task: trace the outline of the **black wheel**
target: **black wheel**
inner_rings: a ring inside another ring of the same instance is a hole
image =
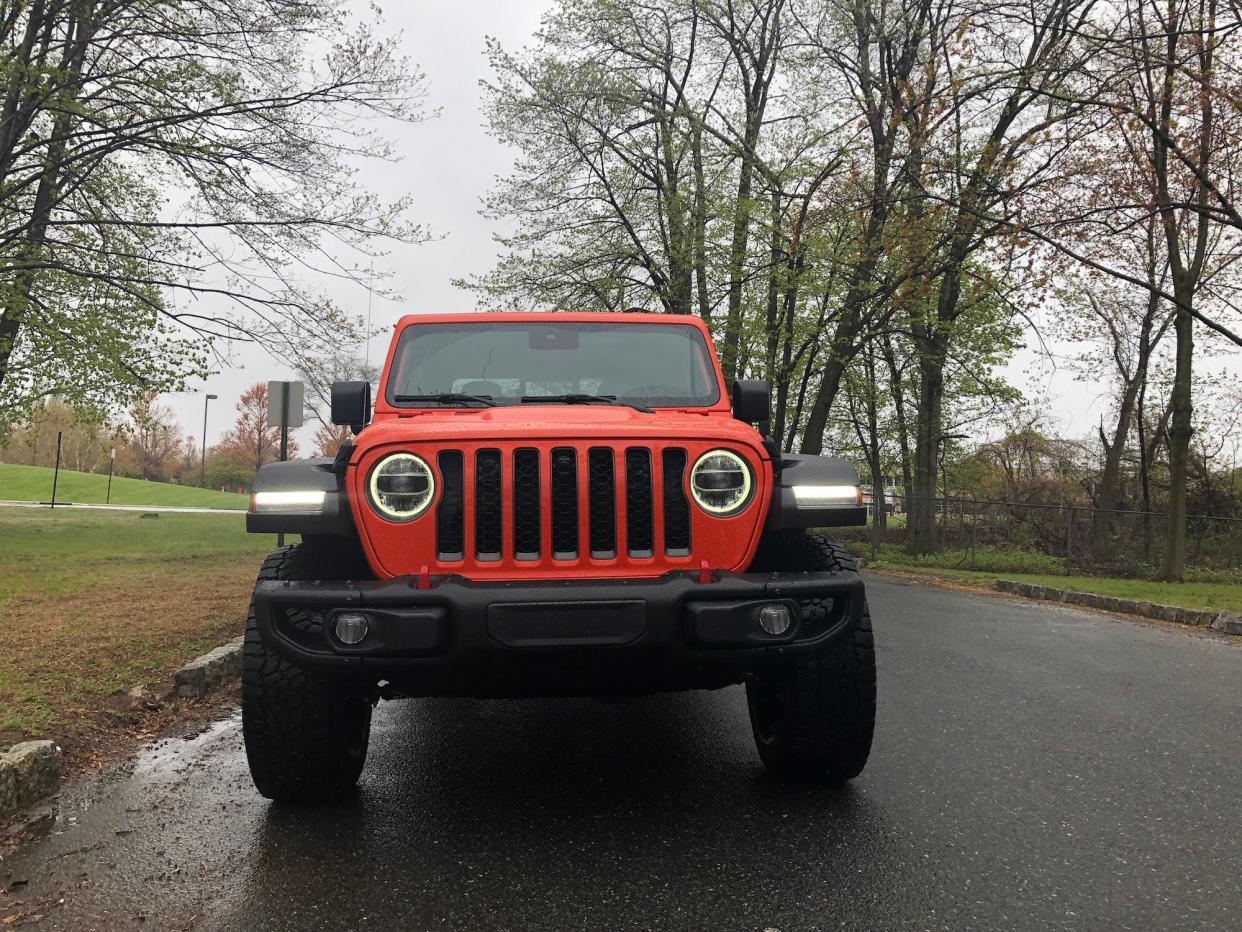
[[[242,714],[244,743],[252,779],[260,794],[276,801],[321,801],[343,798],[353,790],[364,766],[368,745],[372,705],[366,691],[361,686],[352,689],[316,677],[267,649],[260,639],[252,607],[248,618],[244,647]],[[354,555],[341,553],[337,547],[303,544],[276,549],[263,561],[258,580],[343,579],[343,568],[358,566]],[[302,623],[314,625],[321,623],[318,617],[308,613]]]
[[[871,619],[864,601],[861,623],[851,636],[815,655],[765,669],[747,681],[747,698],[752,727],[760,757],[768,771],[785,781],[838,785],[860,774],[867,762],[872,744],[876,706],[876,665]],[[757,568],[772,570],[854,570],[854,563],[842,546],[818,534],[801,532],[782,536],[768,543],[756,560]],[[803,605],[803,614],[818,607]]]

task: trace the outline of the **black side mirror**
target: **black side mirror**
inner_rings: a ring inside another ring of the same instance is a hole
[[[371,419],[371,385],[366,381],[333,382],[331,389],[331,422],[336,425],[348,425],[356,435]]]
[[[732,398],[732,410],[735,418],[751,424],[765,422],[770,419],[770,388],[767,380],[738,380],[733,383]]]

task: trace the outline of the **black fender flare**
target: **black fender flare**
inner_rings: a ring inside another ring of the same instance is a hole
[[[255,511],[253,502],[246,516],[246,530],[252,533],[295,533],[305,535],[354,536],[355,532],[346,491],[340,478],[341,472],[334,460],[326,458],[274,462],[260,467],[250,486],[250,494],[275,491],[322,491],[324,495],[322,509],[318,511],[265,513]]]
[[[781,454],[773,488],[773,493],[764,532],[801,528],[864,526],[867,522],[868,507],[860,504],[813,507],[799,506],[795,498],[793,488],[798,485],[860,486],[859,474],[852,463],[842,458],[803,454]]]

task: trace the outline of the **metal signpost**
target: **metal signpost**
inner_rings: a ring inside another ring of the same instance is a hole
[[[268,424],[280,427],[280,438],[279,461],[288,460],[288,429],[301,427],[304,422],[304,383],[297,381],[280,381],[274,380],[268,382]],[[278,546],[284,546],[284,533],[279,533],[278,538]]]
[[[109,471],[105,504],[110,504],[110,489],[113,476],[116,453],[116,448],[112,447],[110,451]]]
[[[61,458],[62,432],[58,430],[56,440],[56,456],[50,507],[54,509],[56,503],[57,487]]]

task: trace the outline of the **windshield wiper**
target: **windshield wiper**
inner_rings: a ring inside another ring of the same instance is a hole
[[[643,413],[654,413],[651,408],[641,404],[621,400],[613,395],[604,395],[577,393],[570,394],[539,396],[522,396],[520,400],[522,403],[577,404],[602,404],[626,406]]]
[[[474,403],[486,407],[492,407],[497,405],[491,395],[477,395],[452,392],[448,393],[428,394],[395,395],[393,400],[399,403],[421,403],[430,402],[444,404]]]

